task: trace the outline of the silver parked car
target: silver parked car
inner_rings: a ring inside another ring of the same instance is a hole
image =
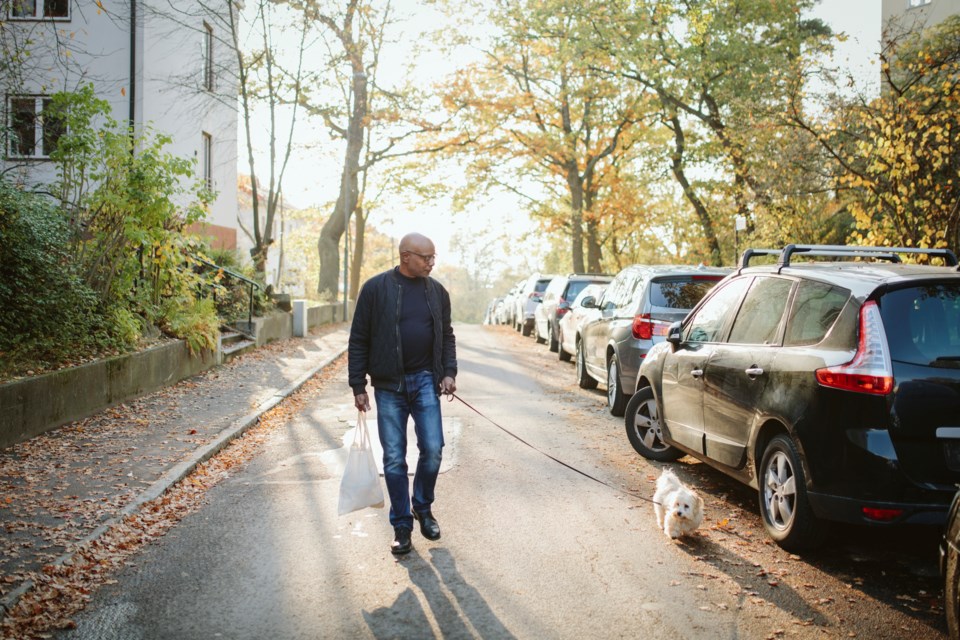
[[[593,389],[600,382],[606,382],[608,409],[612,415],[622,416],[628,401],[635,390],[636,376],[644,357],[653,345],[663,341],[671,323],[684,319],[687,314],[714,285],[730,273],[731,269],[684,266],[665,266],[631,265],[620,271],[599,300],[584,299],[583,306],[599,308],[599,317],[584,327],[577,345],[577,380],[580,388]]]

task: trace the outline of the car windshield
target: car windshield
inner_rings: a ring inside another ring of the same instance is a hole
[[[685,278],[672,278],[668,280],[655,281],[651,284],[650,301],[652,306],[666,309],[687,310],[693,308],[722,277],[693,276]]]
[[[569,282],[565,297],[565,300],[571,301],[575,299],[579,293],[585,289],[591,283],[585,280],[583,281],[573,281]]]
[[[592,296],[596,298],[600,296],[606,287],[606,284],[591,284],[583,288],[577,295],[572,306],[576,307],[581,306],[581,302],[586,298]]]
[[[951,283],[912,287],[889,292],[881,298],[881,314],[893,360],[913,364],[933,366],[960,367],[960,281]]]

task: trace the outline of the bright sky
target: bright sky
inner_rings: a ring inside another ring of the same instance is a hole
[[[452,215],[449,202],[443,200],[419,205],[412,210],[404,204],[390,211],[374,211],[369,222],[378,229],[398,239],[407,232],[419,231],[432,238],[443,261],[456,261],[456,247],[451,246],[455,234],[467,234],[475,237],[496,236],[505,233],[517,238],[536,227],[519,210],[518,202],[511,196],[504,195],[476,205],[474,209],[464,214]],[[838,46],[837,64],[852,71],[860,88],[876,92],[879,85],[879,70],[875,61],[879,48],[881,13],[880,0],[823,0],[812,14],[825,20],[836,32],[845,32],[850,38]],[[331,150],[324,152],[313,151],[309,154],[303,154],[292,163],[284,182],[284,192],[289,201],[298,206],[318,205],[334,200],[342,162],[342,150]],[[406,41],[417,40],[416,32],[436,28],[438,17],[432,9],[415,0],[401,0],[401,5],[411,17],[411,32],[404,34]],[[441,77],[466,61],[465,57],[446,58],[434,55],[420,71],[426,80]],[[327,135],[321,129],[297,137],[304,139],[328,140]],[[524,252],[536,251],[529,240],[522,246]],[[391,60],[403,60],[408,55],[390,55]]]
[[[811,14],[824,20],[836,33],[845,33],[848,37],[846,41],[837,45],[836,60],[838,65],[849,70],[855,78],[858,87],[871,95],[879,94],[880,72],[878,58],[880,49],[881,27],[881,0],[822,0]]]

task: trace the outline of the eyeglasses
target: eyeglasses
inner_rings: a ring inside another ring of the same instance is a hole
[[[428,263],[436,263],[437,254],[426,255],[411,251],[406,252],[412,254],[419,257]]]

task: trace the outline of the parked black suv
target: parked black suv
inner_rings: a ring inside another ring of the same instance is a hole
[[[747,250],[736,272],[712,290],[683,321],[670,327],[667,340],[650,350],[638,373],[638,390],[626,409],[627,435],[637,451],[648,458],[667,461],[689,454],[758,489],[761,514],[770,536],[787,550],[808,547],[821,542],[828,521],[887,525],[905,523],[942,524],[960,478],[960,275],[955,254],[947,250],[789,245],[781,250]],[[776,265],[750,266],[750,260],[760,255],[779,255]],[[947,267],[902,263],[901,255],[923,262],[942,261]],[[800,256],[817,256],[830,261],[804,262]]]

